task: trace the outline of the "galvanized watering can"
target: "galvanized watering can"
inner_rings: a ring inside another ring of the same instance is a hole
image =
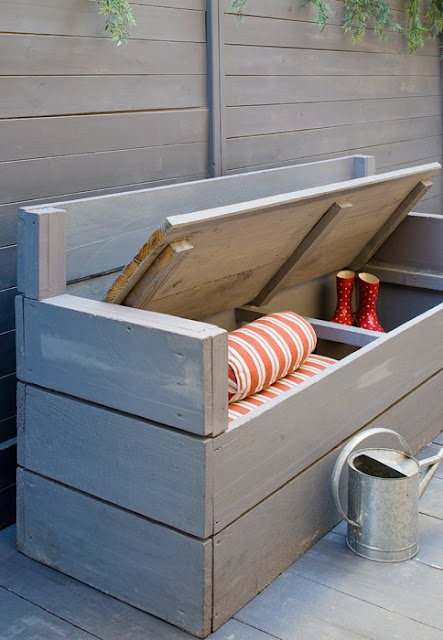
[[[343,449],[336,462],[332,477],[332,489],[335,505],[347,522],[347,544],[357,554],[369,559],[387,562],[395,562],[412,558],[418,551],[418,500],[425,490],[443,458],[443,446],[435,456],[417,462],[413,456],[407,443],[401,435],[389,429],[381,428],[372,428],[364,431],[352,439]],[[368,437],[380,433],[391,433],[400,440],[403,451],[379,448],[362,449],[352,453],[353,449]],[[343,510],[340,499],[339,490],[340,478],[346,462],[348,471],[348,514]],[[427,470],[420,476],[420,470],[427,467]]]

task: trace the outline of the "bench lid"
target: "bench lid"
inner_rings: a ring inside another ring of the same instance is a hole
[[[252,303],[256,305],[265,304],[279,291],[344,268],[359,269],[365,264],[432,185],[431,178],[440,168],[438,162],[420,166],[240,203],[166,218],[162,226],[151,235],[109,290],[106,301],[198,320],[224,310]]]

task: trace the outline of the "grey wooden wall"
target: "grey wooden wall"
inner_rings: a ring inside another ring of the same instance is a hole
[[[117,47],[103,31],[104,19],[97,15],[97,3],[85,0],[0,0],[0,511],[0,526],[11,520],[14,506],[15,402],[14,322],[16,213],[19,206],[99,194],[221,174],[327,158],[355,153],[374,154],[379,171],[442,159],[440,62],[438,43],[432,43],[411,57],[400,35],[383,42],[369,35],[357,46],[340,29],[340,2],[330,2],[337,15],[322,34],[313,20],[313,11],[301,12],[298,0],[248,0],[247,18],[239,28],[227,11],[231,0],[136,0],[132,6],[137,23],[128,45]],[[434,213],[443,211],[440,177],[418,209]],[[206,4],[209,28],[208,57],[205,28]],[[206,74],[207,56],[212,70]]]
[[[0,0],[0,243],[0,468],[0,525],[11,521],[14,504],[14,466],[11,462],[15,453],[15,371],[13,302],[16,282],[16,211],[21,205],[111,192],[117,190],[149,186],[160,182],[190,180],[207,176],[207,130],[205,0],[138,0],[132,7],[138,26],[132,30],[129,45],[117,47],[103,31],[104,19],[97,14],[98,4],[87,0]]]
[[[386,42],[369,32],[361,43],[353,45],[350,35],[345,35],[341,28],[342,2],[328,2],[336,14],[322,33],[313,21],[313,10],[301,11],[298,0],[248,0],[244,23],[238,27],[234,16],[225,14],[221,99],[226,107],[224,125],[225,135],[224,166],[229,173],[296,162],[329,158],[350,153],[374,154],[378,172],[442,159],[441,84],[438,40],[429,43],[414,55],[409,55],[405,39],[392,33]],[[418,209],[432,213],[441,213],[442,180],[438,180]],[[404,25],[404,12],[396,11],[395,19]],[[225,11],[229,6],[229,0],[225,0]]]

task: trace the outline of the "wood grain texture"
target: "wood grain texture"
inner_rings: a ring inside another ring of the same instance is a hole
[[[234,307],[242,306],[254,299],[291,256],[295,256],[298,268],[285,273],[279,287],[288,288],[342,268],[351,263],[376,233],[392,216],[418,182],[429,177],[439,169],[439,165],[426,165],[415,169],[370,176],[340,183],[175,217],[169,217],[162,228],[154,233],[120,277],[107,301],[133,303],[128,295],[138,281],[149,269],[166,244],[184,237],[194,247],[186,259],[143,306],[153,311],[176,314],[197,319]],[[305,241],[307,249],[310,241],[305,239],[328,210],[337,202],[347,201],[354,206],[341,210],[339,224],[322,227],[316,238],[316,252],[304,251],[299,256],[296,250]],[[224,250],[214,250],[214,232],[217,228],[217,242]],[[402,207],[402,214],[406,215],[407,207]],[[163,236],[157,243],[157,234]]]
[[[26,385],[23,402],[19,408],[19,425],[18,452],[19,464],[27,469],[127,509],[201,538],[208,537],[212,531],[212,506],[211,483],[208,478],[209,453],[213,451],[207,440],[192,437],[136,418],[64,396]]]
[[[90,69],[88,75],[47,76],[42,68],[38,76],[27,75],[6,77],[2,78],[3,91],[0,97],[0,117],[4,118],[15,117],[57,116],[69,114],[99,114],[166,109],[188,109],[207,106],[204,69],[200,74],[173,72],[167,75],[144,75],[144,70],[140,67],[136,73],[118,75],[118,70],[108,69],[110,75],[95,75],[95,69]],[[47,125],[56,129],[58,124],[52,122]],[[11,96],[13,96],[13,112],[11,113]],[[25,149],[30,143],[24,140],[23,144]],[[22,125],[31,129],[33,123]],[[188,115],[180,113],[186,121]],[[63,130],[63,137],[70,132]],[[96,139],[96,145],[104,143]]]
[[[14,118],[0,121],[0,135],[3,141],[2,150],[2,161],[24,160],[36,158],[111,151],[177,144],[207,142],[207,128],[208,112],[206,108],[183,108],[178,111],[168,104],[168,111],[155,110],[133,113],[117,113],[97,114],[60,117],[24,118]],[[151,106],[145,101],[145,108]]]
[[[215,410],[211,399],[213,384],[223,384],[223,372],[213,371],[212,356],[212,341],[227,342],[227,333],[215,327],[182,319],[158,315],[65,295],[39,302],[24,300],[24,346],[23,361],[19,358],[19,376],[21,380],[73,395],[106,406],[173,426],[202,436],[227,427],[227,396],[223,405]],[[221,420],[221,426],[215,427],[214,420]],[[213,379],[213,374],[219,377],[216,383]]]
[[[19,292],[32,299],[40,300],[65,293],[66,287],[66,211],[48,206],[46,210],[35,211],[31,209],[20,209],[18,216],[18,226],[17,287]]]
[[[441,369],[440,339],[443,305],[441,305],[360,350],[291,392],[286,393],[283,399],[272,401],[272,407],[255,411],[214,441],[215,466],[214,521],[217,532],[323,455],[337,442],[349,437],[352,433],[373,420],[432,376]],[[353,390],[344,407],[337,395],[337,389],[348,388],[351,380]],[[419,411],[429,411],[430,421],[435,420],[436,402],[428,402],[430,406],[419,404]],[[406,402],[410,416],[414,415],[413,426],[421,423],[421,419]],[[429,387],[435,395],[437,387],[433,383],[428,387],[423,387],[423,393]],[[331,426],[325,434],[325,425]],[[409,424],[407,416],[404,423]]]
[[[214,538],[214,629],[220,625],[266,586],[329,530],[341,517],[335,512],[330,492],[330,480],[334,463],[341,447],[337,447],[244,515]],[[439,415],[434,406],[421,425],[411,418],[398,425],[398,429],[409,442],[414,453],[423,446],[423,442],[428,442],[439,429]],[[408,416],[408,406],[396,415],[401,419]],[[243,620],[243,612],[236,616]],[[398,410],[393,406],[394,414]],[[389,419],[388,413],[384,416]]]
[[[43,478],[19,469],[18,478],[19,506],[17,528],[17,544],[21,551],[90,585],[162,618],[201,637],[210,631],[211,582],[212,578],[212,542],[194,539]]]
[[[67,281],[79,279],[99,273],[119,269],[129,262],[139,249],[141,236],[148,237],[163,221],[166,216],[192,212],[212,206],[221,206],[304,188],[314,187],[329,182],[337,182],[353,178],[353,157],[346,157],[323,162],[311,163],[261,172],[144,189],[96,198],[59,203],[54,205],[67,210]],[[107,224],[102,225],[105,217]]]
[[[443,217],[439,215],[427,215],[413,212],[409,214],[395,231],[378,250],[371,260],[371,265],[384,266],[398,266],[436,273],[443,273],[443,253],[440,249],[443,245]]]
[[[115,43],[108,38],[56,36],[46,36],[14,34],[2,34],[0,45],[0,74],[18,76],[59,76],[102,75],[138,74],[147,75],[155,74],[162,75],[172,74],[177,75],[204,75],[206,71],[205,66],[206,60],[204,43],[183,42],[172,42],[149,40],[133,40],[130,47],[122,47],[116,48]]]
[[[97,7],[93,4],[85,3],[80,0],[45,0],[36,5],[28,6],[25,0],[17,0],[13,7],[6,5],[3,12],[4,26],[4,31],[12,33],[73,36],[106,38],[107,34],[104,29],[105,23],[105,17],[98,15]],[[205,42],[204,17],[204,12],[182,8],[178,8],[135,3],[133,12],[137,25],[130,29],[130,38],[138,40],[155,40]]]

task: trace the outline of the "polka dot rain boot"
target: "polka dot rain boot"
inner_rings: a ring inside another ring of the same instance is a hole
[[[378,320],[376,313],[376,305],[380,280],[375,276],[368,273],[359,273],[358,278],[359,304],[356,316],[356,323],[358,327],[380,332],[385,332]]]
[[[354,271],[348,270],[344,270],[337,273],[336,278],[337,300],[337,305],[336,310],[331,320],[332,322],[352,326],[353,324],[352,302],[351,301],[355,275]]]

